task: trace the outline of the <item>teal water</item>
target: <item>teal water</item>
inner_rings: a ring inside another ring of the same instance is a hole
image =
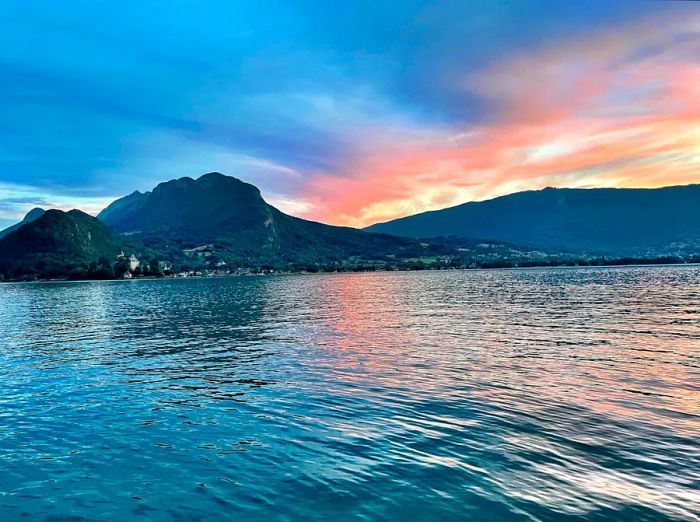
[[[700,520],[700,268],[691,266],[349,274],[208,279],[0,285],[0,520],[304,520],[641,521]]]

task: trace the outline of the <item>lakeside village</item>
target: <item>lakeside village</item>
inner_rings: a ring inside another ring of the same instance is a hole
[[[121,279],[130,279],[148,277],[172,277],[177,278],[234,276],[303,273],[432,270],[492,268],[562,264],[564,260],[559,257],[555,261],[550,255],[538,252],[503,251],[502,245],[479,244],[470,255],[464,255],[470,249],[459,249],[463,256],[447,255],[430,255],[418,257],[398,258],[390,254],[381,259],[370,259],[354,256],[333,261],[317,262],[291,262],[284,265],[267,263],[257,259],[253,262],[245,260],[242,266],[232,266],[218,255],[213,244],[209,244],[181,250],[190,263],[181,263],[179,267],[167,260],[155,260],[147,261],[139,260],[134,254],[126,255],[123,251],[118,255],[114,265],[112,278]]]
[[[113,270],[115,279],[131,279],[141,277],[209,277],[229,275],[247,275],[255,273],[250,269],[239,268],[231,270],[223,259],[211,264],[214,266],[198,269],[192,269],[186,268],[175,272],[173,263],[166,260],[158,260],[144,261],[140,260],[133,254],[127,256],[122,250],[117,257]],[[193,251],[185,251],[186,255]]]
[[[426,252],[421,257],[403,257],[387,255],[371,259],[358,256],[323,260],[286,260],[279,258],[250,258],[237,256],[229,252],[219,252],[214,245],[205,245],[171,252],[175,258],[163,259],[167,255],[162,255],[146,260],[146,256],[122,251],[113,259],[103,256],[97,261],[86,263],[73,259],[65,260],[49,256],[39,256],[32,261],[33,270],[25,266],[23,273],[0,274],[0,282],[52,280],[95,280],[245,276],[287,274],[387,271],[448,270],[548,267],[563,266],[597,266],[671,264],[700,264],[700,256],[681,252],[671,256],[650,252],[647,256],[618,258],[519,250],[502,244],[478,243],[466,248],[460,248],[449,254]]]
[[[506,249],[501,245],[481,243],[474,250],[461,249],[463,256],[443,255],[399,259],[392,256],[374,260],[352,257],[333,262],[317,263],[290,263],[284,267],[259,262],[254,266],[232,266],[223,259],[217,256],[212,245],[205,245],[182,251],[185,256],[193,261],[196,268],[184,264],[178,268],[172,261],[154,259],[150,261],[139,260],[134,254],[128,255],[121,251],[107,278],[125,279],[163,277],[183,278],[204,277],[241,276],[302,273],[431,270],[446,270],[562,266],[593,266],[647,264],[700,264],[700,256],[660,256],[613,258],[594,256],[576,256],[569,254],[551,254],[533,251],[528,252]],[[472,255],[465,255],[467,250]]]
[[[441,259],[420,260],[416,259],[410,264],[407,259],[397,263],[378,260],[367,260],[356,257],[349,258],[341,261],[322,263],[291,263],[285,268],[259,262],[259,266],[237,267],[231,267],[224,259],[212,260],[204,259],[209,252],[197,252],[193,250],[183,252],[189,257],[193,257],[199,261],[198,265],[205,264],[196,268],[184,267],[177,267],[170,261],[160,260],[142,261],[133,254],[127,255],[121,252],[118,256],[108,279],[126,279],[162,277],[182,278],[205,277],[244,276],[275,274],[307,273],[326,272],[351,272],[401,270],[414,270],[446,268],[450,261],[449,256],[440,256]],[[478,268],[473,263],[471,266],[453,267],[454,268]]]

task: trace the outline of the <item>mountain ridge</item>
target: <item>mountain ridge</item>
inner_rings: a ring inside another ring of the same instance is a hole
[[[680,248],[697,249],[700,244],[700,214],[693,209],[700,208],[700,183],[656,188],[548,188],[514,193],[479,202],[469,202],[439,210],[424,212],[369,226],[363,230],[414,238],[450,236],[487,238],[492,240],[507,241],[535,247],[564,249],[582,252],[611,255],[644,255],[667,252]]]
[[[124,273],[125,249],[142,259],[144,268],[136,275],[156,275],[162,266],[170,272],[229,273],[249,269],[260,271],[294,271],[527,266],[625,261],[681,262],[698,258],[700,247],[700,184],[652,189],[546,189],[520,192],[480,202],[472,202],[374,225],[364,230],[325,224],[288,215],[266,202],[256,186],[214,171],[196,178],[184,177],[163,182],[147,192],[135,191],[111,203],[96,218],[80,211],[33,210],[0,241],[0,272],[6,279],[67,277],[76,278],[109,278]]]

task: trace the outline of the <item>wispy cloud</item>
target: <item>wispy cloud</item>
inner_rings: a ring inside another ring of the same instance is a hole
[[[110,202],[111,198],[78,197],[71,195],[50,194],[44,189],[39,189],[35,187],[17,184],[12,184],[0,182],[0,228],[4,228],[17,222],[29,211],[34,208],[69,210],[76,208],[88,213],[95,215]]]

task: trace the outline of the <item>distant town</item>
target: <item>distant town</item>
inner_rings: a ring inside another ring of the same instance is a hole
[[[548,256],[544,253],[514,256],[510,257],[498,252],[470,261],[451,255],[390,261],[354,259],[350,259],[334,264],[309,264],[284,268],[275,268],[268,266],[246,267],[230,267],[226,261],[216,258],[210,249],[211,244],[187,250],[187,255],[200,261],[204,260],[207,265],[196,268],[175,268],[173,262],[165,260],[142,261],[136,255],[120,252],[113,265],[113,276],[105,279],[182,278],[240,276],[305,273],[329,273],[383,271],[445,270],[496,269],[508,268],[563,267],[643,265],[676,264],[700,264],[700,256],[666,256],[646,258],[565,257],[559,256]],[[495,248],[497,245],[481,244],[476,246],[484,249]],[[80,276],[71,279],[82,279]]]

